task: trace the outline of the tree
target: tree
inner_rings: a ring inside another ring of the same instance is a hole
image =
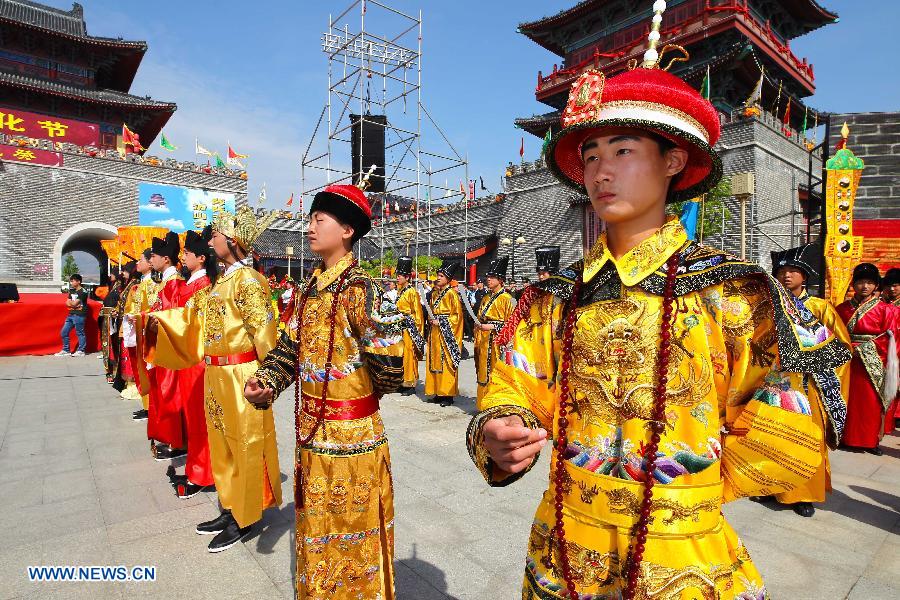
[[[731,196],[731,185],[730,178],[724,176],[713,189],[708,192],[700,208],[703,216],[702,231],[704,240],[722,232],[722,212],[724,209],[724,219],[726,223],[730,222],[731,214],[724,201]],[[681,216],[685,202],[680,202],[671,205],[670,213]],[[698,222],[696,234],[699,242],[701,226]]]
[[[62,269],[62,274],[63,282],[68,282],[71,276],[79,272],[77,264],[72,254],[70,253],[65,255],[64,263]]]

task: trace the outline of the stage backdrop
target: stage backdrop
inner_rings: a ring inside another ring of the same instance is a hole
[[[3,333],[0,337],[0,356],[27,355],[43,355],[54,354],[62,349],[60,332],[68,314],[68,309],[65,305],[66,295],[61,293],[49,294],[32,294],[22,293],[20,302],[12,303],[0,303],[0,329]],[[90,314],[86,321],[87,353],[99,351],[99,333],[97,320],[102,304],[89,299],[88,304]],[[70,349],[74,352],[77,347],[77,337],[73,329],[70,335]]]
[[[164,227],[179,234],[190,229],[200,230],[212,221],[214,215],[220,212],[235,213],[235,194],[201,189],[142,182],[138,184],[139,202],[139,225]]]

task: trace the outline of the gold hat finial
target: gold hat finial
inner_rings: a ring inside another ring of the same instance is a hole
[[[651,30],[648,37],[648,48],[644,54],[642,67],[647,68],[654,68],[658,65],[660,57],[657,47],[660,39],[660,33],[662,21],[662,15],[666,9],[666,4],[665,0],[655,0],[653,7],[653,13]]]
[[[362,176],[359,182],[354,185],[364,192],[371,186],[370,178],[374,171],[376,170],[377,166],[376,164],[372,164],[368,171]]]
[[[849,136],[850,130],[847,122],[844,122],[844,123],[841,129],[841,133],[843,140],[847,140]]]

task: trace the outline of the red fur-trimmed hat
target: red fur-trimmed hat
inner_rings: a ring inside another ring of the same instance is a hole
[[[645,54],[643,66],[635,68],[607,80],[602,72],[595,70],[586,71],[573,84],[561,121],[563,129],[550,140],[544,150],[548,166],[562,182],[585,192],[582,144],[605,129],[616,127],[630,127],[647,130],[662,136],[688,152],[689,158],[686,167],[673,181],[668,201],[675,202],[692,198],[704,193],[717,183],[722,173],[721,162],[713,147],[720,137],[719,115],[712,104],[681,79],[658,67],[662,56],[669,46],[659,53],[655,50],[659,35],[659,24],[666,3],[654,3],[655,14],[650,39],[650,47]]]
[[[371,230],[371,224],[372,210],[366,194],[357,185],[341,184],[334,184],[328,186],[316,194],[310,209],[310,214],[317,211],[322,211],[333,215],[341,222],[351,226],[354,230],[353,241],[355,243]]]

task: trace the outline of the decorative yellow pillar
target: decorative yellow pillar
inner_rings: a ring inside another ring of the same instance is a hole
[[[826,297],[834,306],[843,302],[851,279],[853,267],[861,260],[863,247],[863,236],[853,236],[853,207],[860,178],[865,165],[863,160],[857,157],[846,146],[849,128],[845,122],[841,130],[842,141],[836,154],[826,162],[826,219],[827,233],[825,242],[826,288]]]

